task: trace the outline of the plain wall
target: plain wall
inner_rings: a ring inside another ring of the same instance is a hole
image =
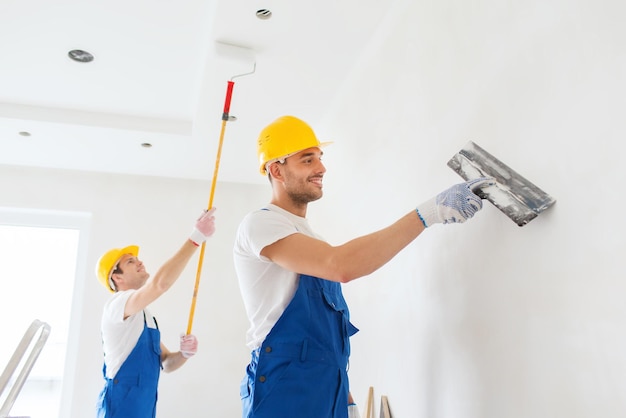
[[[625,205],[623,164],[626,130],[626,31],[621,23],[626,7],[619,1],[441,2],[401,1],[372,39],[371,47],[347,81],[319,134],[336,142],[326,150],[325,199],[309,209],[309,218],[333,244],[387,225],[446,187],[461,180],[445,163],[471,139],[557,199],[556,204],[522,229],[490,204],[466,225],[434,225],[376,274],[343,287],[356,325],[362,330],[354,336],[350,367],[353,393],[363,406],[369,385],[374,387],[377,405],[381,395],[388,395],[394,417],[444,417],[626,417],[626,314],[623,257],[626,248],[621,208]]]
[[[621,417],[626,415],[626,348],[623,257],[626,247],[623,237],[624,176],[621,165],[624,150],[626,89],[624,3],[616,1],[550,1],[504,2],[492,0],[478,3],[455,1],[433,2],[397,1],[385,24],[374,32],[371,45],[329,109],[328,118],[314,127],[321,138],[336,141],[326,151],[325,198],[309,206],[310,223],[334,245],[383,227],[460,179],[445,163],[469,140],[475,141],[557,199],[557,204],[521,229],[490,204],[466,225],[434,225],[379,271],[344,287],[354,323],[362,330],[354,336],[350,370],[352,389],[363,415],[368,386],[374,386],[377,408],[380,395],[388,395],[394,417],[416,418]],[[208,184],[203,182],[0,167],[1,206],[71,210],[93,213],[79,322],[80,338],[71,418],[88,417],[100,386],[101,353],[98,328],[101,308],[106,296],[90,270],[100,253],[113,246],[137,241],[152,272],[183,241],[198,210],[206,204]],[[267,202],[270,186],[219,184],[216,198],[218,231],[208,247],[194,329],[202,344],[193,366],[162,377],[159,416],[239,417],[238,387],[248,356],[243,340],[247,327],[232,265],[231,248],[236,226],[245,213]],[[185,329],[195,269],[193,265],[173,290],[153,307],[168,346],[175,348],[177,336]]]

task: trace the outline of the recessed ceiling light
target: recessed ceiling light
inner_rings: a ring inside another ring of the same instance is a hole
[[[151,148],[152,146],[152,144],[150,143],[142,143],[141,146],[145,148]]]
[[[260,9],[256,11],[256,17],[262,20],[267,20],[271,18],[272,14],[272,12],[268,9]]]
[[[26,137],[30,137],[31,135],[31,133],[26,131],[22,131],[18,133],[21,136]]]
[[[92,61],[94,60],[94,56],[92,54],[88,52],[83,50],[76,49],[74,50],[69,50],[68,55],[72,60],[83,63],[87,63]]]

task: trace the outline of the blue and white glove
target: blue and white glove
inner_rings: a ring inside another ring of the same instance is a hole
[[[482,199],[473,192],[486,186],[495,184],[495,180],[490,177],[487,178],[483,177],[455,185],[440,193],[436,196],[420,205],[416,209],[417,213],[426,228],[438,223],[462,223],[474,216],[482,207]]]
[[[348,418],[360,418],[359,410],[358,409],[356,403],[352,403],[348,405]]]

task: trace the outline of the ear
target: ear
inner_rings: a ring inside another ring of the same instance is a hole
[[[276,162],[277,163],[272,163],[268,168],[270,174],[273,180],[279,181],[282,182],[283,180],[283,173],[282,175],[283,164]]]
[[[114,283],[115,285],[115,289],[119,290],[120,289],[120,285],[123,281],[123,278],[117,273],[115,273],[111,275],[111,279]]]

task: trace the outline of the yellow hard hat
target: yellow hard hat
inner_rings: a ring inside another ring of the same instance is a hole
[[[96,274],[100,283],[112,293],[115,292],[109,281],[111,273],[122,256],[126,254],[130,254],[135,257],[138,257],[139,247],[134,245],[132,245],[122,248],[113,248],[102,255],[98,261],[96,267]]]
[[[322,147],[333,142],[320,142],[311,127],[303,121],[293,116],[281,116],[263,129],[258,137],[257,152],[259,160],[261,174],[266,175],[266,167],[267,163],[286,157],[311,147]]]

